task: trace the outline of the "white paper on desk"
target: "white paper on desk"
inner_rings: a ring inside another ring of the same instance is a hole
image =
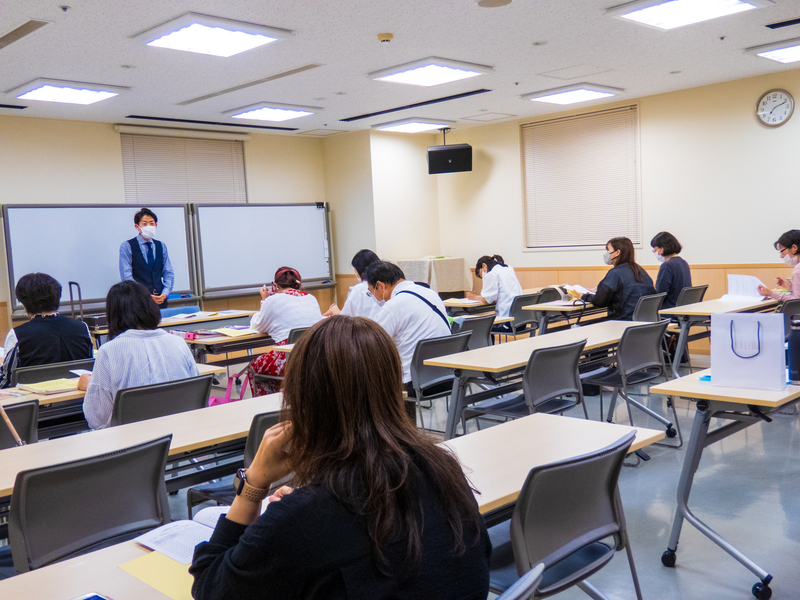
[[[757,277],[745,275],[730,274],[727,276],[728,282],[728,293],[721,297],[722,300],[749,300],[756,301],[764,298],[758,291],[759,285],[766,287]]]
[[[240,315],[245,311],[237,310],[224,310],[222,311],[218,311],[217,315],[222,316]]]
[[[80,377],[80,376],[85,374],[90,375],[92,374],[92,371],[83,369],[73,369],[75,370],[70,370],[70,373],[72,373]]]
[[[214,529],[221,515],[226,515],[230,509],[230,506],[211,506],[203,509],[193,516],[193,521]],[[260,512],[262,514],[266,511],[269,501],[267,500],[263,500]]]
[[[578,285],[563,285],[562,287],[566,289],[567,290],[574,291],[582,295],[586,294],[591,292],[586,288],[582,286]]]
[[[193,521],[179,520],[155,529],[134,539],[138,543],[173,559],[185,565],[191,564],[195,546],[202,542],[208,541],[213,533],[213,529],[205,525]]]
[[[188,313],[173,315],[172,317],[168,317],[169,320],[184,320],[209,317],[219,314],[215,311],[200,311],[193,313]]]
[[[559,300],[555,301],[552,301],[544,304],[547,305],[557,306],[570,307],[575,306],[574,304],[575,300]]]
[[[458,299],[450,299],[449,303],[468,304],[479,304],[482,302],[478,300],[473,300],[464,298],[460,298]],[[443,303],[448,304],[448,300]]]

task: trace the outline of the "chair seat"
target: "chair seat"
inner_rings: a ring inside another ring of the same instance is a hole
[[[597,385],[608,387],[622,387],[622,379],[618,370],[612,367],[606,371],[594,376],[583,378],[581,383]],[[661,376],[663,376],[659,368],[653,371],[647,370],[635,373],[627,378],[627,385],[635,385],[649,381]]]
[[[205,499],[200,501],[212,501],[227,505],[231,505],[235,497],[235,491],[233,487],[233,482],[234,476],[231,475],[222,479],[218,482],[210,483],[190,488],[187,493],[196,497],[199,496]]]
[[[450,375],[432,381],[426,386],[422,390],[423,395],[425,400],[440,398],[451,394],[452,390],[454,377]],[[416,399],[415,393],[411,390],[409,390],[409,399]]]
[[[597,571],[611,560],[615,552],[615,548],[603,542],[595,542],[580,549],[544,571],[542,582],[538,588],[537,598],[557,593],[576,583],[581,581]],[[490,539],[492,543],[492,552],[490,562],[490,590],[496,593],[501,593],[507,589],[519,578],[514,559],[510,538],[509,522],[506,521],[488,529]]]
[[[513,418],[519,418],[530,415],[530,412],[522,394],[518,394],[513,397],[498,403],[499,402],[492,403],[488,401],[477,403],[466,410],[464,415],[467,419],[482,415],[492,415]],[[538,406],[536,412],[551,414],[561,413],[577,405],[577,399],[569,399],[562,397],[546,401]]]

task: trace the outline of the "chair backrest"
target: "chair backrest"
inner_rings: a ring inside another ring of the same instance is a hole
[[[189,314],[196,313],[200,311],[200,307],[196,305],[194,306],[185,306],[171,307],[160,309],[161,319],[181,314]]]
[[[113,544],[131,539],[149,530],[170,522],[170,511],[167,498],[164,475],[172,435],[89,458],[18,472],[9,514],[9,538],[15,571],[21,573]]]
[[[302,336],[310,327],[302,327],[300,328],[295,328],[290,331],[287,338],[287,344],[293,344],[297,342]]]
[[[417,390],[422,390],[431,385],[454,377],[452,369],[425,365],[424,361],[430,359],[466,351],[472,332],[469,331],[452,335],[421,340],[416,345],[410,368],[413,387]]]
[[[545,565],[540,563],[523,575],[501,595],[495,600],[530,600],[541,582]]]
[[[12,386],[19,383],[26,384],[37,383],[56,379],[77,377],[70,370],[80,369],[92,371],[94,364],[94,358],[86,359],[26,367],[17,367],[12,374]]]
[[[628,377],[635,373],[647,370],[663,373],[665,368],[662,347],[662,343],[669,321],[666,319],[655,323],[628,327],[622,334],[617,350],[617,364],[620,374],[624,377]]]
[[[648,322],[656,322],[661,320],[659,312],[666,296],[666,291],[662,293],[644,296],[640,297],[635,307],[632,318],[633,321]]]
[[[791,320],[793,315],[800,315],[800,299],[785,300],[781,305],[780,312],[784,314],[785,332],[785,337],[787,340],[791,330]]]
[[[273,411],[271,412],[258,414],[253,417],[244,450],[243,461],[244,467],[249,467],[253,460],[266,430],[275,425],[280,421],[280,411]]]
[[[700,285],[702,286],[685,287],[681,291],[676,302],[676,306],[682,306],[702,302],[708,287],[708,285]]]
[[[545,303],[549,302],[562,300],[562,294],[557,288],[548,287],[541,290],[541,296],[538,303]]]
[[[35,400],[12,404],[4,407],[6,413],[20,438],[27,444],[38,442],[38,421],[39,403]],[[0,418],[0,450],[13,447],[16,445],[14,438],[4,421]]]
[[[529,311],[523,310],[523,307],[540,303],[542,292],[531,294],[523,294],[514,298],[511,305],[509,314],[514,320],[511,324],[514,332],[521,330],[528,324],[534,329],[538,326],[539,318],[539,311]]]
[[[625,457],[635,437],[635,432],[631,432],[607,447],[585,455],[537,467],[530,471],[520,492],[510,524],[511,543],[518,573],[522,575],[538,563],[543,563],[546,569],[586,545],[612,535],[616,538],[617,548],[624,547],[626,533],[624,516],[617,490],[619,474]]]
[[[530,357],[523,376],[523,392],[525,400],[530,412],[534,413],[540,405],[549,400],[567,394],[578,394],[582,391],[578,367],[579,361],[586,343],[586,339],[571,344],[534,350]]]
[[[111,426],[121,425],[207,407],[213,376],[208,374],[184,379],[118,390],[114,402],[111,421]]]
[[[455,333],[472,332],[467,347],[468,350],[472,350],[485,347],[492,345],[491,338],[491,332],[495,318],[494,314],[484,316],[471,318],[464,318],[460,328]]]

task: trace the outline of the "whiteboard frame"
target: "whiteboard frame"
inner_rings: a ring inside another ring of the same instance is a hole
[[[9,209],[36,209],[105,208],[124,208],[130,205],[119,203],[115,204],[2,204],[3,231],[4,230],[7,269],[9,280],[9,300],[12,312],[24,309],[15,294],[16,280],[13,263],[13,253],[11,245],[10,224],[8,216]],[[184,220],[186,228],[186,237],[189,281],[190,290],[173,290],[172,293],[181,294],[190,293],[196,296],[198,288],[196,274],[194,238],[193,231],[194,222],[191,216],[191,205],[183,204],[160,204],[155,207],[174,208],[182,208],[184,213]],[[83,298],[83,305],[93,304],[101,306],[102,311],[105,306],[105,297],[101,298]],[[60,282],[63,287],[68,286],[68,282]],[[131,209],[137,208],[131,205]]]
[[[195,221],[193,225],[198,291],[202,298],[216,298],[233,295],[245,294],[260,290],[265,281],[255,283],[224,287],[206,288],[205,282],[200,221],[198,208],[234,208],[238,206],[245,207],[289,207],[312,206],[324,209],[325,230],[328,253],[328,276],[323,278],[303,279],[303,289],[314,289],[335,286],[334,261],[330,219],[330,207],[328,202],[286,203],[247,203],[242,204],[211,204],[207,203],[193,204],[191,212]]]

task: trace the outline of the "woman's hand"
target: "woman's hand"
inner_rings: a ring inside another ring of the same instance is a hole
[[[329,317],[341,314],[341,311],[336,303],[333,303],[329,308],[322,316],[325,317]]]
[[[86,391],[90,382],[91,378],[91,374],[82,374],[79,378],[77,385],[78,390]]]
[[[792,283],[790,279],[786,279],[781,277],[776,278],[778,286],[789,291],[792,291]]]
[[[267,498],[268,502],[274,502],[279,501],[284,496],[290,494],[294,491],[292,487],[288,486],[283,486],[275,491],[276,492]]]
[[[469,291],[468,291],[466,293],[465,291],[465,296],[468,300],[479,301],[483,298],[479,295]]]
[[[771,290],[763,285],[759,285],[758,287],[758,291],[761,295],[766,297],[770,296],[771,292]]]
[[[263,302],[263,300],[264,300],[271,295],[271,291],[266,284],[264,285],[263,285],[259,292]]]
[[[288,421],[277,424],[266,431],[252,463],[247,469],[247,478],[250,485],[262,489],[268,489],[271,484],[288,475],[291,471],[287,454],[284,449],[291,439],[292,425]]]

